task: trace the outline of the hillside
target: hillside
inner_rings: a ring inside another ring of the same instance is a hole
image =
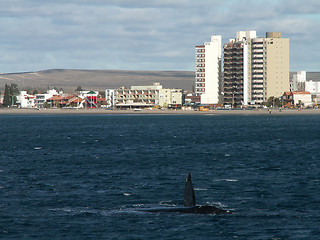
[[[194,85],[194,73],[190,71],[137,71],[115,70],[76,70],[54,69],[35,72],[16,73],[0,74],[0,89],[3,89],[5,84],[9,84],[13,83],[17,84],[19,89],[36,89],[61,88],[65,91],[72,92],[79,86],[86,90],[104,90],[108,88],[115,89],[122,86],[129,87],[135,85],[150,85],[157,81],[162,84],[164,88],[179,88],[191,91]],[[320,81],[320,72],[307,72],[307,80]],[[292,77],[292,72],[289,76]]]
[[[74,91],[79,86],[87,90],[104,90],[108,88],[118,88],[122,86],[129,87],[133,85],[149,85],[158,82],[162,84],[164,88],[180,88],[186,90],[192,90],[194,83],[194,73],[190,71],[137,71],[115,70],[73,70],[56,69],[52,70],[47,70],[35,72],[18,73],[0,74],[0,88],[3,88],[4,85],[13,83],[17,84],[19,89],[31,88],[46,89],[55,87],[64,89],[64,91]]]

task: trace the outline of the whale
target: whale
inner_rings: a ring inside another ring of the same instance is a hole
[[[155,213],[164,212],[188,213],[199,214],[229,214],[231,213],[227,210],[221,209],[216,207],[212,205],[196,205],[196,200],[194,191],[191,178],[191,173],[188,173],[186,180],[185,186],[184,197],[184,206],[178,207],[166,207],[158,208],[144,209],[140,211]]]

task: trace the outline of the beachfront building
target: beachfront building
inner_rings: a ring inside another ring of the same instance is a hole
[[[54,108],[60,107],[60,108],[64,107],[65,108],[82,108],[84,103],[84,99],[74,95],[62,94],[60,95],[56,95],[48,99],[47,100],[47,107]]]
[[[35,97],[35,106],[38,108],[43,108],[44,106],[44,105],[48,99],[54,96],[58,96],[58,95],[63,93],[61,92],[59,93],[54,89],[50,90],[49,90],[45,93],[36,94]]]
[[[159,93],[158,104],[160,107],[169,108],[175,108],[173,109],[181,108],[182,104],[182,90],[180,89],[159,89]]]
[[[110,107],[114,106],[117,108],[125,109],[130,108],[143,108],[154,107],[177,108],[181,108],[182,102],[182,89],[164,89],[159,83],[155,83],[155,84],[147,86],[132,86],[130,89],[123,87],[114,90],[112,89],[106,89],[106,97],[107,103],[109,99]]]
[[[319,81],[307,80],[305,83],[305,91],[306,91],[311,93],[312,101],[314,103],[318,105],[320,104],[320,83]]]
[[[289,38],[282,38],[280,32],[267,32],[265,37],[256,37],[256,31],[239,31],[237,35],[236,39],[231,39],[228,43],[224,45],[224,57],[225,61],[224,66],[224,100],[225,104],[243,105],[252,104],[262,104],[267,101],[270,97],[281,97],[284,92],[290,90],[289,81]]]
[[[290,103],[291,106],[302,106],[306,107],[312,105],[312,102],[311,93],[306,91],[295,91],[293,92],[285,92],[283,95],[283,100],[286,102]]]
[[[248,105],[251,99],[251,71],[252,58],[251,55],[251,39],[256,38],[256,31],[241,31],[237,32],[236,39],[230,39],[228,44],[224,44],[224,88],[223,92],[224,100],[224,104],[234,107],[245,105]]]
[[[106,89],[105,97],[106,105],[107,108],[111,108],[115,107],[115,89]]]
[[[266,38],[257,38],[252,40],[252,59],[257,61],[252,64],[252,75],[257,77],[253,79],[252,88],[252,98],[253,103],[257,104],[261,104],[266,101],[271,97],[280,97],[284,92],[289,90],[289,38],[282,38],[280,32],[266,32]]]
[[[201,104],[213,105],[217,105],[219,101],[219,97],[222,85],[221,80],[221,35],[215,35],[211,37],[211,41],[195,47],[195,94],[201,97]]]
[[[31,108],[35,107],[35,97],[36,96],[27,94],[27,91],[20,91],[20,94],[16,97],[17,99],[17,103],[20,108]]]
[[[84,100],[84,104],[83,102],[84,107],[89,108],[97,108],[97,102],[98,96],[98,92],[92,91],[80,91],[79,96],[80,98]]]

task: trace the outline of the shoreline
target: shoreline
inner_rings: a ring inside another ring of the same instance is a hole
[[[116,110],[94,109],[40,109],[42,110],[34,109],[23,109],[17,108],[13,109],[1,108],[0,111],[0,115],[64,115],[103,115],[280,115],[315,115],[320,114],[320,109],[287,109],[279,111],[278,109],[265,109],[243,110],[215,110],[205,111],[183,110],[143,110],[139,111],[129,110]]]

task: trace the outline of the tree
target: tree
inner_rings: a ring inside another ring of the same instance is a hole
[[[17,88],[17,84],[11,84],[9,87],[6,83],[5,85],[5,89],[3,103],[4,106],[8,107],[12,105],[16,104],[16,96],[19,95],[19,89]]]
[[[99,94],[101,98],[105,98],[105,91],[99,91]]]
[[[83,91],[82,87],[80,86],[79,85],[75,91]]]
[[[6,83],[5,85],[5,89],[4,94],[3,105],[7,107],[9,107],[11,104],[10,92],[10,88]]]
[[[270,96],[265,105],[268,107],[281,107],[281,103],[280,99],[272,96],[271,98]]]
[[[11,84],[10,88],[10,92],[12,96],[20,95],[19,94],[19,89],[17,88],[17,84]]]

